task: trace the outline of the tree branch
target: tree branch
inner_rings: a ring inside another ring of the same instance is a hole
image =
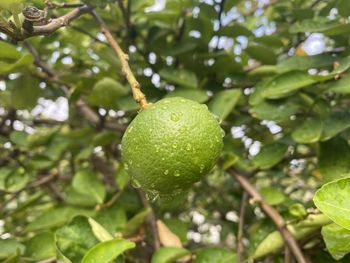
[[[145,208],[148,208],[152,211],[148,214],[147,219],[148,225],[152,233],[153,237],[153,246],[155,251],[157,251],[160,247],[160,239],[158,234],[158,230],[156,222],[156,217],[153,210],[146,197],[143,191],[139,189],[137,189],[138,194],[142,203]]]
[[[128,63],[129,58],[127,54],[124,53],[120,46],[117,42],[113,37],[111,33],[102,19],[95,10],[92,10],[92,14],[99,25],[102,33],[104,34],[111,47],[117,55],[121,63],[123,73],[127,80],[131,88],[133,95],[134,100],[139,104],[141,109],[147,108],[148,103],[146,97],[142,91],[141,92],[141,87],[139,83],[132,72],[130,67]]]
[[[83,6],[76,8],[64,15],[60,17],[51,20],[48,24],[40,26],[34,26],[33,28],[33,32],[25,37],[29,37],[37,35],[45,35],[53,33],[53,32],[62,27],[67,25],[68,24],[73,20],[77,18],[83,14],[87,13],[91,11],[91,8],[87,6]]]
[[[245,212],[247,201],[247,196],[248,196],[246,191],[244,191],[242,195],[241,203],[240,207],[239,222],[237,237],[237,261],[238,263],[242,263],[243,261],[243,256],[244,248],[242,240],[243,240],[244,228],[244,224]]]
[[[229,169],[228,171],[236,180],[249,195],[259,204],[261,208],[268,217],[270,217],[277,227],[286,244],[290,250],[294,257],[298,263],[307,263],[307,262],[297,242],[294,237],[286,227],[286,223],[282,216],[271,206],[268,204],[266,202],[261,195],[248,180],[244,177],[240,175],[233,169]]]

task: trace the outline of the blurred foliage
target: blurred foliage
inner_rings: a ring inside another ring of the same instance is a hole
[[[151,211],[140,194],[130,183],[120,158],[120,142],[124,129],[137,113],[138,107],[123,76],[119,62],[91,15],[85,14],[48,36],[35,36],[19,42],[0,32],[0,259],[4,262],[36,262],[49,259],[60,262],[171,262],[181,259],[198,263],[211,262],[236,262],[238,223],[243,190],[225,170],[231,167],[251,176],[250,180],[270,205],[274,206],[288,224],[288,228],[299,240],[305,256],[313,262],[349,262],[350,242],[350,180],[347,176],[350,169],[350,126],[349,97],[350,91],[349,0],[214,0],[168,0],[155,5],[153,0],[85,1],[83,3],[93,5],[129,56],[130,65],[150,101],[156,101],[164,97],[179,96],[206,103],[211,111],[218,116],[226,133],[222,160],[204,180],[195,184],[185,200],[174,200],[173,205],[159,200],[151,203],[155,216],[167,226],[164,236],[173,241],[155,252],[153,246],[154,238],[148,220]],[[246,204],[243,231],[244,258],[258,258],[255,262],[283,262],[283,241],[272,222],[253,201]],[[0,28],[7,23],[14,30],[18,30],[22,7],[32,5],[43,10],[45,1],[0,0]],[[54,8],[49,10],[49,18],[65,15],[71,8]]]

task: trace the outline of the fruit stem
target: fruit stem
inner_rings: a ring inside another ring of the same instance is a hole
[[[104,34],[108,42],[117,55],[121,63],[122,71],[128,82],[131,88],[134,100],[140,105],[141,110],[145,109],[148,105],[148,103],[145,94],[141,90],[141,85],[136,79],[128,63],[129,59],[128,55],[124,53],[120,46],[117,42],[113,37],[111,33],[108,29],[105,23],[102,19],[98,14],[94,8],[91,12],[93,16],[99,25],[102,33]]]

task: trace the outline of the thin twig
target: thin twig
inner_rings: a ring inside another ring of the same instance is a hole
[[[78,17],[91,11],[91,7],[85,5],[74,9],[66,14],[60,17],[52,19],[48,24],[38,26],[34,26],[33,28],[33,32],[30,34],[25,35],[25,38],[37,35],[45,35],[50,34],[54,32],[58,29],[69,24],[70,22]]]
[[[243,243],[244,229],[245,209],[246,211],[247,198],[248,196],[246,191],[244,191],[242,195],[241,203],[240,207],[239,222],[237,237],[237,261],[238,263],[242,263],[243,261],[244,247]]]
[[[233,169],[229,169],[228,171],[251,197],[258,203],[265,214],[274,222],[282,236],[286,244],[289,248],[294,257],[298,263],[305,263],[307,262],[297,242],[294,237],[286,227],[286,223],[282,216],[271,206],[266,202],[258,191],[254,187],[246,178],[239,174]]]
[[[105,23],[95,10],[92,10],[92,14],[99,25],[102,33],[104,34],[111,47],[117,55],[121,63],[122,71],[128,82],[131,88],[133,95],[134,100],[139,104],[141,109],[147,108],[148,103],[146,97],[142,91],[141,92],[141,87],[139,83],[132,72],[128,62],[129,58],[127,54],[124,53],[120,46],[114,38],[111,33],[108,29]]]
[[[156,217],[151,206],[148,201],[143,191],[139,189],[137,189],[137,191],[143,206],[146,208],[148,208],[152,211],[148,214],[147,218],[148,226],[149,226],[153,236],[153,246],[155,251],[157,251],[160,247],[160,242],[157,225],[156,222]]]

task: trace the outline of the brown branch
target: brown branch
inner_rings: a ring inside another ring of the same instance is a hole
[[[48,24],[38,26],[34,26],[33,28],[33,32],[24,36],[26,38],[37,35],[45,35],[50,34],[54,32],[58,29],[69,24],[71,21],[77,18],[82,15],[91,11],[91,7],[85,5],[74,9],[66,14],[60,17],[52,19]]]
[[[95,10],[92,10],[92,14],[99,25],[102,33],[104,34],[108,42],[117,55],[121,63],[122,71],[128,82],[131,88],[133,95],[134,100],[139,104],[141,109],[147,108],[148,103],[146,97],[142,91],[141,92],[141,87],[139,83],[132,72],[128,62],[129,58],[127,54],[124,53],[120,46],[114,38],[111,33],[108,29],[105,23]]]
[[[153,210],[146,197],[143,191],[139,189],[137,189],[137,191],[143,206],[145,207],[143,208],[149,208],[151,212],[148,214],[147,218],[147,222],[150,229],[152,233],[153,237],[153,246],[155,251],[157,251],[160,247],[160,240],[158,232],[158,230],[156,222],[156,217]]]
[[[247,201],[247,196],[248,196],[246,191],[244,191],[242,195],[241,203],[240,207],[239,222],[237,237],[237,261],[238,263],[242,263],[243,261],[244,246],[242,241],[243,241],[244,230],[244,226],[245,212]]]
[[[282,216],[271,206],[266,202],[258,191],[254,187],[246,178],[239,174],[233,169],[229,169],[228,171],[236,180],[242,187],[254,200],[254,201],[258,203],[263,211],[275,224],[280,233],[291,252],[298,263],[307,263],[307,262],[297,242],[294,237],[286,227],[286,223]]]

